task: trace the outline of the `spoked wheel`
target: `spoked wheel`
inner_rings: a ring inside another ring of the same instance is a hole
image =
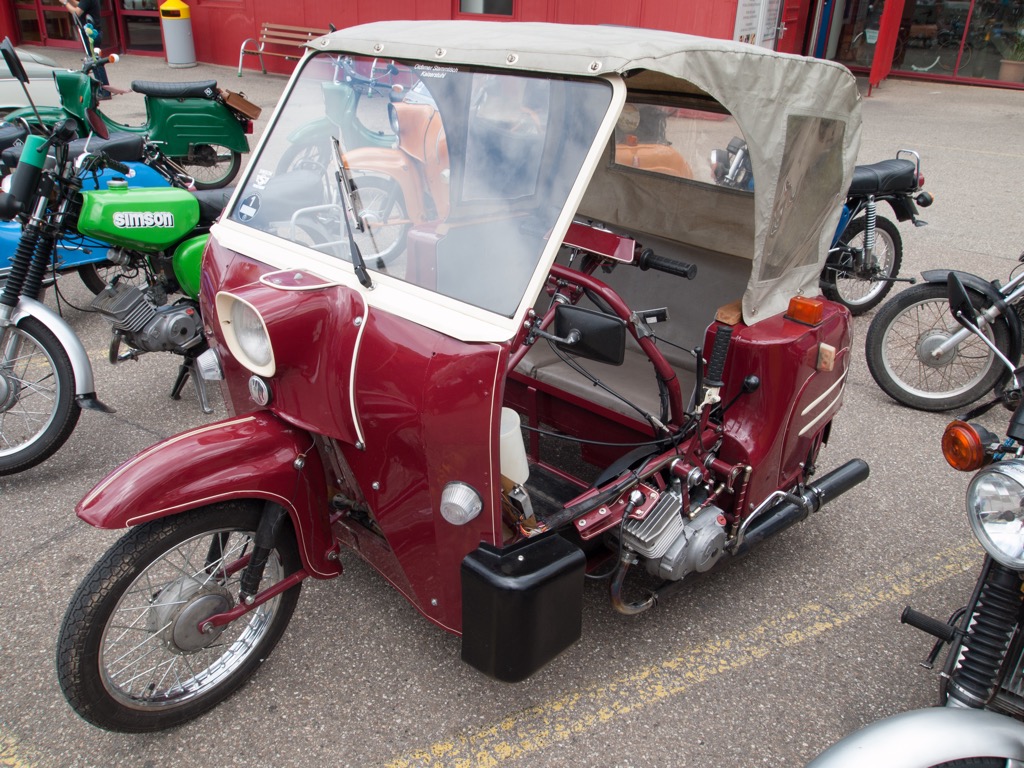
[[[205,619],[237,606],[240,581],[261,515],[260,505],[230,502],[151,522],[131,530],[96,564],[73,597],[60,630],[57,653],[57,668],[60,685],[69,703],[81,717],[99,727],[123,732],[147,732],[175,726],[207,711],[236,691],[269,655],[284,632],[298,600],[301,582],[231,623],[204,633],[200,628]],[[301,567],[292,528],[285,525],[268,559],[260,589],[268,588]]]
[[[83,283],[93,294],[97,295],[119,274],[122,282],[128,279],[132,284],[141,285],[145,283],[146,277],[144,270],[116,265],[108,261],[96,262],[78,267],[77,271]]]
[[[851,222],[842,235],[841,242],[846,246],[840,254],[837,263],[826,265],[822,288],[826,297],[844,305],[856,316],[865,313],[882,301],[892,288],[892,279],[898,275],[902,260],[902,241],[897,226],[891,221],[882,217],[876,218],[876,236],[874,248],[874,263],[870,265],[857,263],[863,258],[866,217],[860,217]]]
[[[39,464],[58,450],[70,436],[80,416],[80,407],[75,398],[74,374],[68,355],[58,340],[40,321],[27,316],[18,325],[7,328],[0,337],[0,475],[13,474]]]
[[[190,147],[189,155],[170,158],[174,162],[181,166],[185,173],[193,178],[197,189],[213,189],[226,186],[234,179],[241,167],[241,154],[221,145],[211,144],[197,144]]]
[[[956,346],[938,357],[934,354],[944,342],[962,328],[950,314],[946,283],[913,286],[902,292],[880,309],[870,324],[866,338],[866,355],[869,371],[876,382],[890,397],[910,407],[927,411],[942,411],[961,407],[977,400],[996,385],[1005,370],[1004,366],[981,340],[971,333]],[[986,335],[1004,355],[1008,354],[1010,342],[1005,320],[1000,318],[985,328]],[[985,304],[984,298],[970,291],[972,303],[979,311]]]
[[[364,232],[356,234],[356,241],[364,258],[369,262],[375,259],[382,264],[389,264],[405,250],[405,235],[411,225],[401,188],[395,180],[383,177],[360,176],[354,180],[355,189],[354,202],[358,214],[364,225]]]

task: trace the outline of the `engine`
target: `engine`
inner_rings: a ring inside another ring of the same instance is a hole
[[[704,572],[711,568],[722,556],[727,538],[720,509],[712,504],[702,507],[692,518],[683,511],[684,499],[678,481],[663,492],[649,512],[641,519],[628,519],[623,529],[623,546],[643,559],[647,571],[653,576],[674,582],[693,572]]]
[[[203,341],[202,321],[197,304],[189,299],[183,299],[171,305],[158,306],[151,296],[151,289],[144,290],[127,282],[118,282],[107,286],[92,302],[92,308],[106,317],[112,324],[115,334],[119,336],[133,348],[144,352],[159,351],[184,352]]]

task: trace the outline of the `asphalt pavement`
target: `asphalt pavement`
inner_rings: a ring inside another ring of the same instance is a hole
[[[66,704],[57,685],[53,662],[57,630],[68,601],[88,569],[119,535],[89,528],[72,514],[76,501],[113,467],[159,439],[226,414],[219,400],[214,416],[204,417],[189,387],[179,402],[168,399],[177,365],[169,354],[115,367],[106,362],[108,330],[103,320],[65,305],[66,316],[84,340],[96,372],[98,394],[117,414],[84,413],[70,441],[48,462],[0,482],[0,765],[27,768],[134,766],[676,766],[799,766],[849,731],[886,715],[936,702],[939,676],[917,665],[931,645],[928,637],[897,622],[904,604],[944,617],[966,601],[982,559],[962,509],[968,477],[946,467],[938,441],[949,414],[924,414],[898,406],[873,385],[861,350],[870,315],[855,320],[856,350],[845,404],[819,463],[823,472],[857,455],[871,463],[871,479],[746,557],[690,584],[652,611],[630,619],[612,610],[603,587],[587,585],[582,640],[528,681],[510,686],[487,679],[459,661],[459,640],[432,626],[365,564],[349,556],[342,577],[328,582],[307,581],[294,618],[277,650],[243,689],[208,715],[168,733],[134,736],[102,732],[81,721]],[[957,267],[991,278],[1008,276],[1024,246],[1020,188],[1024,167],[1024,93],[906,81],[889,81],[865,100],[861,163],[886,159],[905,147],[920,151],[927,189],[937,198],[920,230],[903,224],[904,276],[935,267]],[[127,89],[131,80],[215,80],[265,108],[256,130],[262,131],[287,79],[215,66],[172,70],[159,58],[127,56],[107,70],[113,86]],[[142,97],[128,92],[102,104],[105,111],[129,122],[143,119]],[[89,296],[75,278],[60,281],[68,304],[84,305]],[[1001,434],[1007,414],[996,409],[986,419]],[[73,53],[48,49],[47,54],[71,67]]]

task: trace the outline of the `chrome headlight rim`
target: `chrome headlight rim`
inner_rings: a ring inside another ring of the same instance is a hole
[[[1024,460],[1011,460],[994,464],[980,471],[973,477],[967,490],[966,501],[968,520],[978,541],[992,558],[1006,567],[1016,570],[1024,570]]]
[[[252,373],[264,378],[272,378],[276,372],[276,362],[273,347],[265,320],[256,307],[249,302],[229,292],[221,291],[216,294],[215,301],[218,322],[225,342],[233,357]],[[251,322],[247,327],[238,321],[240,316]]]

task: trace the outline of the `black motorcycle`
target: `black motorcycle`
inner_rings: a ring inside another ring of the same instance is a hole
[[[898,275],[902,260],[903,246],[901,235],[895,223],[877,213],[878,203],[883,201],[889,204],[899,222],[912,221],[916,227],[927,223],[919,219],[917,206],[929,207],[934,197],[922,190],[924,178],[920,171],[920,156],[912,150],[898,150],[896,158],[856,167],[826,264],[821,274],[820,287],[826,297],[847,307],[853,315],[861,315],[878,305],[890,291],[893,283],[901,280]],[[717,184],[752,191],[754,182],[747,144],[740,138],[734,138],[724,150],[714,150],[711,155],[712,172]],[[914,284],[914,278],[901,279]]]

